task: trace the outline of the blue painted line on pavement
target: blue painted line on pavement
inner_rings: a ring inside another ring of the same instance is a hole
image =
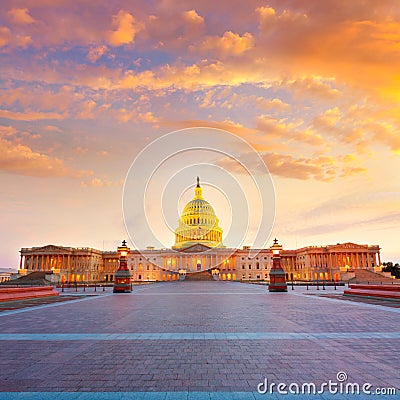
[[[400,332],[297,332],[293,333],[289,332],[233,332],[235,333],[227,332],[203,333],[196,332],[190,333],[185,332],[171,333],[154,333],[141,333],[14,333],[0,334],[0,341],[82,341],[86,340],[95,341],[111,341],[128,340],[132,341],[149,340],[256,340],[307,340],[330,339],[400,339]]]
[[[355,399],[359,400],[388,399],[395,399],[396,395],[389,396],[381,395],[354,394],[338,395],[327,393],[311,395],[311,394],[280,395],[276,393],[260,394],[256,392],[196,392],[184,391],[170,392],[164,392],[0,392],[0,400],[245,400],[280,399],[291,400],[295,399],[299,400],[320,399]]]

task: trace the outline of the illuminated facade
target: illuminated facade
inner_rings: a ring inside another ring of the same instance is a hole
[[[269,279],[269,271],[272,265],[272,254],[270,248],[255,250],[245,246],[241,249],[226,248],[222,242],[222,230],[219,226],[219,221],[212,206],[202,197],[202,191],[198,178],[194,197],[184,208],[175,231],[175,243],[172,249],[156,249],[149,247],[145,250],[132,250],[128,257],[128,266],[133,281],[173,281],[185,274],[186,278],[199,276],[204,271],[209,271],[209,279],[255,281]],[[288,280],[307,281],[348,279],[351,272],[357,269],[365,269],[373,271],[375,267],[381,265],[379,246],[361,245],[351,243],[323,246],[309,246],[294,250],[281,250],[281,263]],[[20,274],[36,271],[51,271],[59,276],[60,282],[111,282],[118,267],[118,256],[116,251],[102,251],[90,248],[76,248],[50,245],[42,247],[21,248]]]

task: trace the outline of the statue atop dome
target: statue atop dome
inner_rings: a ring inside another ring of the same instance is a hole
[[[222,229],[218,226],[219,220],[215,214],[214,210],[210,203],[203,198],[202,194],[202,190],[199,177],[197,177],[197,184],[194,189],[195,194],[192,200],[187,203],[179,219],[177,228],[175,231],[175,244],[172,249],[183,250],[196,244],[200,244],[209,248],[220,247],[224,247],[222,243]]]

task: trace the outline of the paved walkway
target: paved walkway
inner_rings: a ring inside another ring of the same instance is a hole
[[[317,291],[298,287],[287,293],[268,293],[265,286],[226,282],[177,282],[135,287],[132,294],[101,293],[97,296],[77,297],[70,301],[22,309],[5,311],[0,316],[0,399],[67,399],[220,399],[319,398],[328,399],[357,398],[398,398],[400,386],[399,367],[400,323],[400,309],[316,296]],[[317,390],[330,379],[340,392],[348,382],[360,385],[371,383],[371,393],[380,389],[397,388],[397,395],[331,395],[325,385],[323,394],[303,395],[278,394],[277,384],[283,383],[294,392],[305,383],[315,383]],[[257,389],[265,389],[265,378],[268,383],[266,394],[258,394]],[[323,293],[335,293],[331,287]]]

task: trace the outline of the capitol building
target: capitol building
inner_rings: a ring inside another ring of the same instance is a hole
[[[143,250],[131,250],[128,257],[128,266],[131,272],[131,278],[134,282],[157,281],[175,281],[183,278],[197,280],[213,279],[218,280],[269,281],[269,271],[272,265],[272,253],[270,249],[252,249],[248,246],[233,249],[223,245],[223,232],[219,224],[219,220],[211,204],[204,198],[198,177],[193,199],[186,204],[180,217],[175,232],[175,243],[171,249],[156,249],[150,246]],[[308,246],[293,250],[285,249],[281,250],[281,264],[288,280],[301,281],[338,280],[347,280],[352,271],[360,269],[374,271],[375,267],[381,265],[379,245],[362,245],[351,243],[322,246]],[[60,283],[84,282],[90,283],[99,282],[112,282],[118,266],[118,251],[105,251],[84,247],[70,247],[51,245],[40,247],[22,248],[19,271],[21,275],[37,271],[47,271],[55,276]]]

